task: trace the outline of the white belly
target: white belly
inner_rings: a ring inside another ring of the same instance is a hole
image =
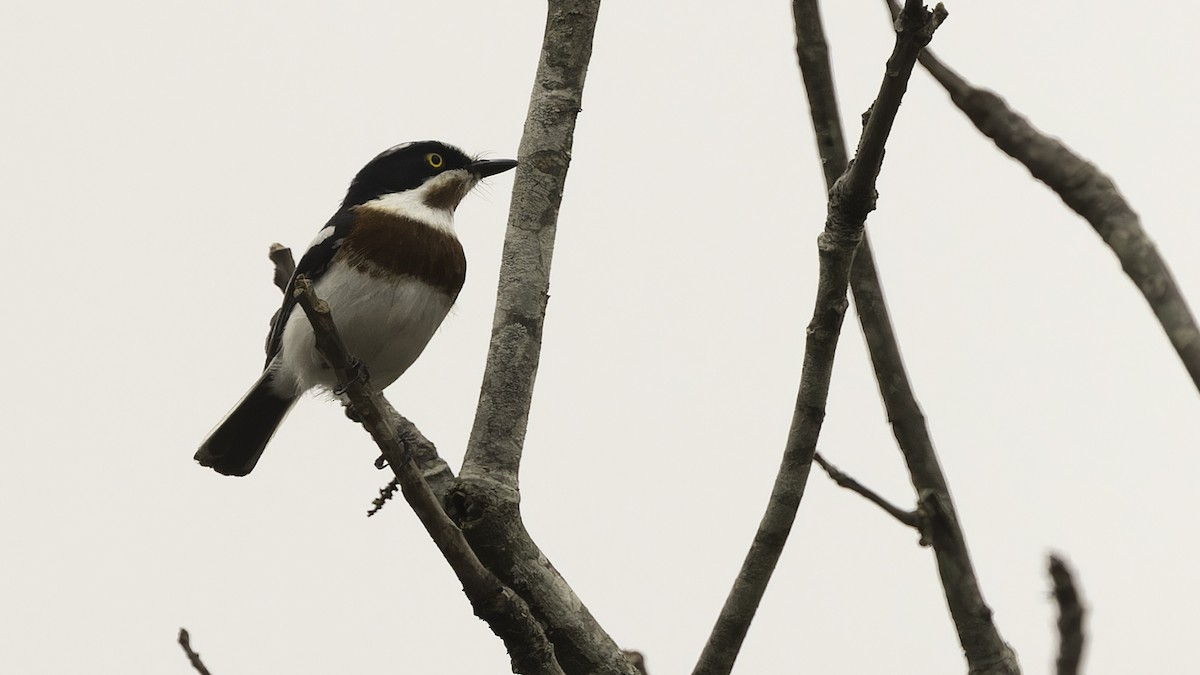
[[[342,265],[334,265],[315,285],[316,294],[329,304],[336,325],[351,354],[366,364],[373,388],[381,390],[399,378],[419,356],[449,311],[452,301],[447,294],[413,278],[405,278],[385,284],[379,277],[372,277]],[[302,309],[297,305],[292,311],[282,337],[282,350],[275,366],[280,387],[294,386],[296,392],[302,392],[315,387],[336,388],[334,373],[316,351],[311,327]]]

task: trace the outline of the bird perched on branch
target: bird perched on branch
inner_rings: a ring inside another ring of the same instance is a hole
[[[418,357],[451,308],[465,280],[466,260],[453,228],[453,214],[459,203],[481,179],[516,167],[517,161],[505,159],[488,160],[469,157],[457,148],[434,140],[400,144],[375,157],[357,173],[340,208],[320,231],[296,267],[268,339],[266,366],[258,381],[201,445],[194,459],[224,475],[245,476],[255,467],[272,435],[301,395],[314,387],[332,389],[337,385],[333,371],[316,351],[312,328],[292,295],[298,274],[312,279],[316,294],[328,303],[346,347],[369,368],[371,386],[381,390],[401,376]]]

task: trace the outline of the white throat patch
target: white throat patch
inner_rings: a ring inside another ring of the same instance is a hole
[[[428,180],[417,188],[401,192],[387,194],[364,203],[360,208],[373,209],[420,221],[445,232],[453,234],[453,208],[439,208],[428,206],[428,196],[445,188],[448,183],[466,183],[466,190],[471,189],[478,180],[466,170],[456,170],[446,171]]]

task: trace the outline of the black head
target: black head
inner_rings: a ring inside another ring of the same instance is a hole
[[[449,171],[465,170],[464,174],[472,177],[472,184],[480,178],[492,175],[516,166],[516,162],[512,160],[479,160],[471,158],[458,148],[438,141],[418,141],[398,145],[385,151],[366,164],[358,173],[351,184],[343,204],[343,208],[360,205],[388,194],[413,190],[421,186],[430,179]]]

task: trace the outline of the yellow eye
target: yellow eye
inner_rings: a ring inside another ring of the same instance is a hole
[[[441,155],[437,153],[428,153],[425,158],[429,166],[433,168],[442,168],[444,161]]]

